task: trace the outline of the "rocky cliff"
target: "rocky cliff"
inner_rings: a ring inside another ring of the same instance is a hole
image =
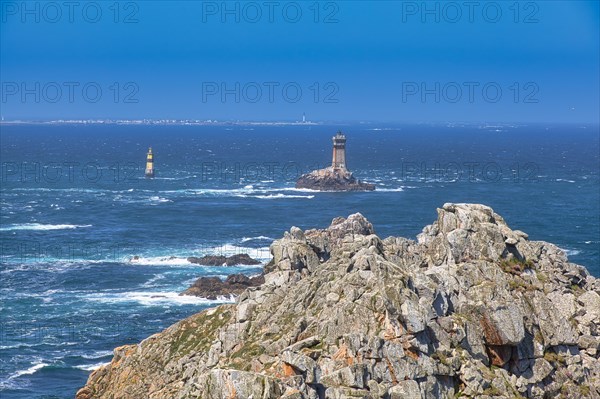
[[[265,282],[259,287],[248,288],[233,304],[210,309],[190,317],[137,344],[117,348],[112,363],[92,373],[86,386],[78,392],[77,399],[99,398],[142,399],[193,398],[219,399],[300,398],[447,398],[458,397],[497,398],[600,398],[600,280],[594,279],[583,267],[570,263],[562,250],[550,243],[529,240],[527,234],[509,228],[503,219],[489,207],[473,204],[447,204],[438,210],[438,220],[425,228],[416,241],[394,237],[379,239],[370,223],[360,214],[335,219],[327,229],[302,231],[294,227],[271,246],[273,259],[266,269]]]

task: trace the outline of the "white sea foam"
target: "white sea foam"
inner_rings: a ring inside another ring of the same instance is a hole
[[[314,195],[303,196],[301,195],[288,195],[280,193],[276,194],[262,195],[249,196],[247,195],[244,197],[252,197],[260,199],[277,199],[292,198],[301,199],[299,198],[306,199],[310,199],[314,198]]]
[[[203,298],[192,296],[181,296],[176,292],[144,291],[132,291],[134,292],[114,293],[99,293],[87,295],[85,299],[93,302],[108,303],[112,304],[117,303],[127,303],[136,302],[145,306],[168,305],[208,304],[218,304],[234,302],[235,298],[233,296],[229,297],[219,297],[215,300],[210,300]]]
[[[140,257],[136,259],[130,259],[129,263],[137,265],[150,266],[189,266],[194,265],[186,260],[188,259],[184,257],[178,257],[172,256],[168,257],[162,256],[157,257]]]
[[[29,223],[22,224],[14,224],[4,227],[0,227],[0,231],[28,230],[37,230],[41,231],[50,230],[73,229],[89,227],[93,225],[83,225],[61,224],[51,224]]]
[[[266,240],[273,241],[274,239],[270,237],[264,236],[260,235],[262,236],[250,237],[244,237],[241,239],[241,243],[243,243],[256,240]]]
[[[247,185],[241,188],[225,189],[185,189],[160,191],[160,193],[167,195],[171,194],[182,195],[201,196],[224,197],[238,197],[245,198],[249,197],[264,198],[300,198],[291,194],[295,192],[306,193],[315,193],[319,190],[302,189],[298,189],[290,187],[272,188],[258,188],[251,185]],[[305,198],[312,198],[312,196],[302,196]]]
[[[35,374],[39,370],[49,365],[48,363],[45,363],[39,360],[34,362],[32,366],[26,369],[17,371],[8,376],[8,378],[4,381],[0,382],[0,388],[8,387],[11,386],[11,381],[22,376]]]
[[[558,182],[563,182],[574,183],[576,182],[572,180],[557,178],[559,179],[554,180]]]
[[[16,345],[4,345],[0,346],[0,350],[15,349],[28,348],[37,346],[36,344],[32,344],[20,343]]]
[[[81,370],[90,371],[91,371],[95,370],[103,366],[110,364],[110,362],[101,362],[99,363],[92,364],[86,365],[78,365],[73,367],[79,369]]]
[[[189,195],[222,196],[230,196],[238,194],[252,193],[255,190],[244,188],[239,188],[235,189],[187,189],[169,190],[161,191],[161,193],[168,194],[185,194]]]
[[[313,189],[302,188],[288,187],[284,187],[282,188],[276,188],[270,189],[267,191],[280,192],[290,191],[294,192],[313,193],[320,193],[321,191]]]
[[[156,275],[152,278],[140,286],[145,287],[152,287],[157,285],[155,284],[153,284],[160,280],[162,280],[166,277],[162,274],[157,274],[159,275]]]
[[[101,358],[113,355],[113,351],[107,350],[103,351],[94,351],[90,354],[84,354],[80,356],[84,358],[86,359],[91,360],[92,360]]]
[[[572,249],[560,247],[558,248],[566,254],[564,255],[571,256],[572,256],[580,254],[582,252],[579,250]]]
[[[160,203],[173,202],[172,200],[158,196],[151,196],[149,199],[150,201]]]
[[[376,192],[401,192],[405,190],[401,187],[395,188],[383,188],[377,187],[375,191]]]
[[[217,255],[230,256],[238,254],[247,254],[251,257],[260,261],[267,261],[271,259],[269,247],[254,247],[240,246],[235,243],[227,243],[210,247],[206,246],[202,246],[197,249],[189,251],[189,256],[194,256],[199,257],[207,255]],[[209,267],[189,262],[187,256],[177,256],[140,256],[136,259],[132,258],[123,259],[123,263],[142,266],[162,266],[185,267]],[[245,237],[237,242],[245,243],[255,240],[261,240],[272,241],[272,238],[264,236],[256,237]],[[159,275],[144,284],[151,284],[162,277]],[[173,252],[181,254],[181,249]],[[242,267],[247,265],[238,265]]]

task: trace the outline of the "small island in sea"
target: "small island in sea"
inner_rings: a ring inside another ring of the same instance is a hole
[[[301,176],[296,183],[296,188],[319,190],[320,191],[375,191],[375,185],[357,180],[347,168],[345,147],[346,143],[346,136],[339,130],[333,138],[333,157],[331,166],[323,169],[316,170]]]

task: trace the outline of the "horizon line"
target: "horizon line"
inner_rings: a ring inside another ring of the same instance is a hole
[[[391,121],[369,120],[308,120],[304,121],[298,120],[269,120],[217,119],[199,119],[187,118],[183,119],[173,118],[90,118],[32,119],[14,119],[8,120],[1,118],[0,125],[31,124],[101,124],[120,125],[124,124],[141,125],[195,125],[199,126],[238,125],[286,125],[309,126],[321,126],[337,124],[388,124],[411,125],[449,125],[453,124],[462,125],[500,124],[505,125],[537,125],[544,124],[567,125],[600,125],[600,121]]]

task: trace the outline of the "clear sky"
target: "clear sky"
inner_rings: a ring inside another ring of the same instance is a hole
[[[2,116],[7,120],[17,119],[104,118],[153,118],[239,120],[299,120],[304,112],[310,120],[345,121],[436,122],[448,121],[501,122],[599,122],[600,29],[600,6],[598,1],[387,1],[345,1],[329,2],[247,1],[243,2],[107,1],[1,1],[1,46]]]

